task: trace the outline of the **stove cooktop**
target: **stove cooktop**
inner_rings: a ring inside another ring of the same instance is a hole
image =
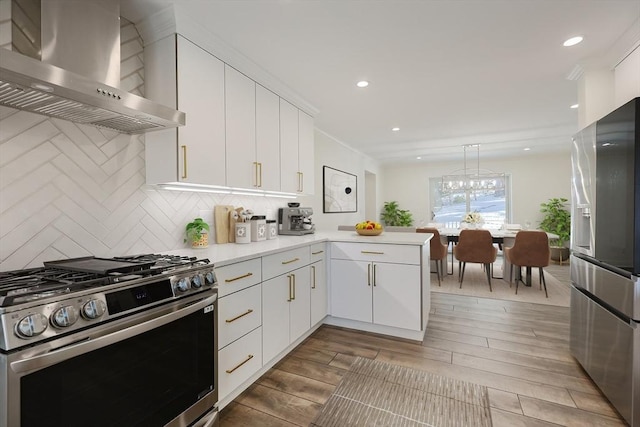
[[[195,266],[209,264],[209,260],[175,255],[149,254],[107,258],[86,257],[46,262],[43,267],[4,272],[0,272],[0,307],[6,307],[50,297],[57,295],[67,295],[77,291],[96,288],[137,279],[154,275],[161,275],[189,269]]]

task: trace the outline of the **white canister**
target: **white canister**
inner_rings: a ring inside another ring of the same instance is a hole
[[[255,242],[260,241],[266,240],[267,236],[267,230],[266,221],[264,216],[253,216],[250,221],[251,227],[251,241]]]
[[[239,222],[235,224],[235,239],[236,243],[251,243],[251,230],[250,223],[246,222]]]
[[[266,221],[267,229],[267,239],[274,239],[278,237],[278,228],[276,220],[268,220]]]

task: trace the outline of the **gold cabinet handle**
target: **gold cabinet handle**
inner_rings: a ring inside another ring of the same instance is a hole
[[[362,250],[361,253],[364,254],[375,254],[380,255],[384,254],[384,252],[374,251],[368,251]]]
[[[293,300],[292,295],[292,275],[287,275],[288,280],[289,294],[287,302],[291,302]]]
[[[376,266],[377,265],[373,264],[373,286],[377,286],[376,283]]]
[[[245,278],[249,277],[253,275],[253,273],[249,272],[249,273],[239,276],[229,279],[225,279],[225,283],[229,283],[232,282]]]
[[[292,300],[295,300],[296,281],[296,277],[295,274],[292,274],[293,291],[293,295]]]
[[[252,309],[248,309],[247,311],[231,319],[226,319],[225,322],[227,323],[231,323],[247,315],[252,313],[253,311]]]
[[[369,287],[371,284],[371,264],[368,264],[368,272],[367,283]]]
[[[301,172],[297,172],[298,176],[298,192],[303,192],[303,181],[304,183],[303,177],[303,173]]]
[[[289,264],[294,262],[299,261],[299,258],[296,257],[296,258],[286,261],[282,261],[283,266],[284,265]]]
[[[316,287],[316,270],[315,266],[311,266],[313,278],[312,276],[312,284],[311,289],[315,289]]]
[[[312,252],[312,255],[316,255],[320,254],[324,252],[323,250],[319,250],[321,251]]]
[[[258,176],[259,172],[258,171],[258,167],[259,163],[257,162],[253,162],[255,175],[254,182],[254,187],[259,187],[258,182]]]
[[[262,187],[262,163],[260,162],[258,162],[259,172],[259,182],[258,187]]]
[[[182,145],[183,157],[183,172],[182,179],[186,179],[187,177],[187,147],[186,145]]]
[[[230,374],[232,373],[239,368],[249,361],[254,357],[252,354],[249,354],[245,360],[244,360],[233,368],[231,369],[226,370],[226,373]]]

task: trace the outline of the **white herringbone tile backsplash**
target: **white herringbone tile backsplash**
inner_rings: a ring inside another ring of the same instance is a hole
[[[184,225],[195,217],[202,216],[212,225],[214,205],[221,204],[251,208],[257,213],[274,215],[278,208],[287,204],[282,200],[201,193],[164,191],[145,184],[144,136],[131,136],[12,109],[0,106],[0,271],[41,266],[43,261],[91,255],[106,256],[167,251],[183,249]],[[137,94],[143,94],[142,44],[134,26],[125,22],[122,28],[122,88]]]

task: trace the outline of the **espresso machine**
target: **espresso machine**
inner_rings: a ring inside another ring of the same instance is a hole
[[[313,225],[310,217],[313,215],[313,209],[309,207],[290,207],[286,208],[280,208],[278,214],[278,234],[285,235],[300,235],[311,234],[315,232],[315,226]]]

